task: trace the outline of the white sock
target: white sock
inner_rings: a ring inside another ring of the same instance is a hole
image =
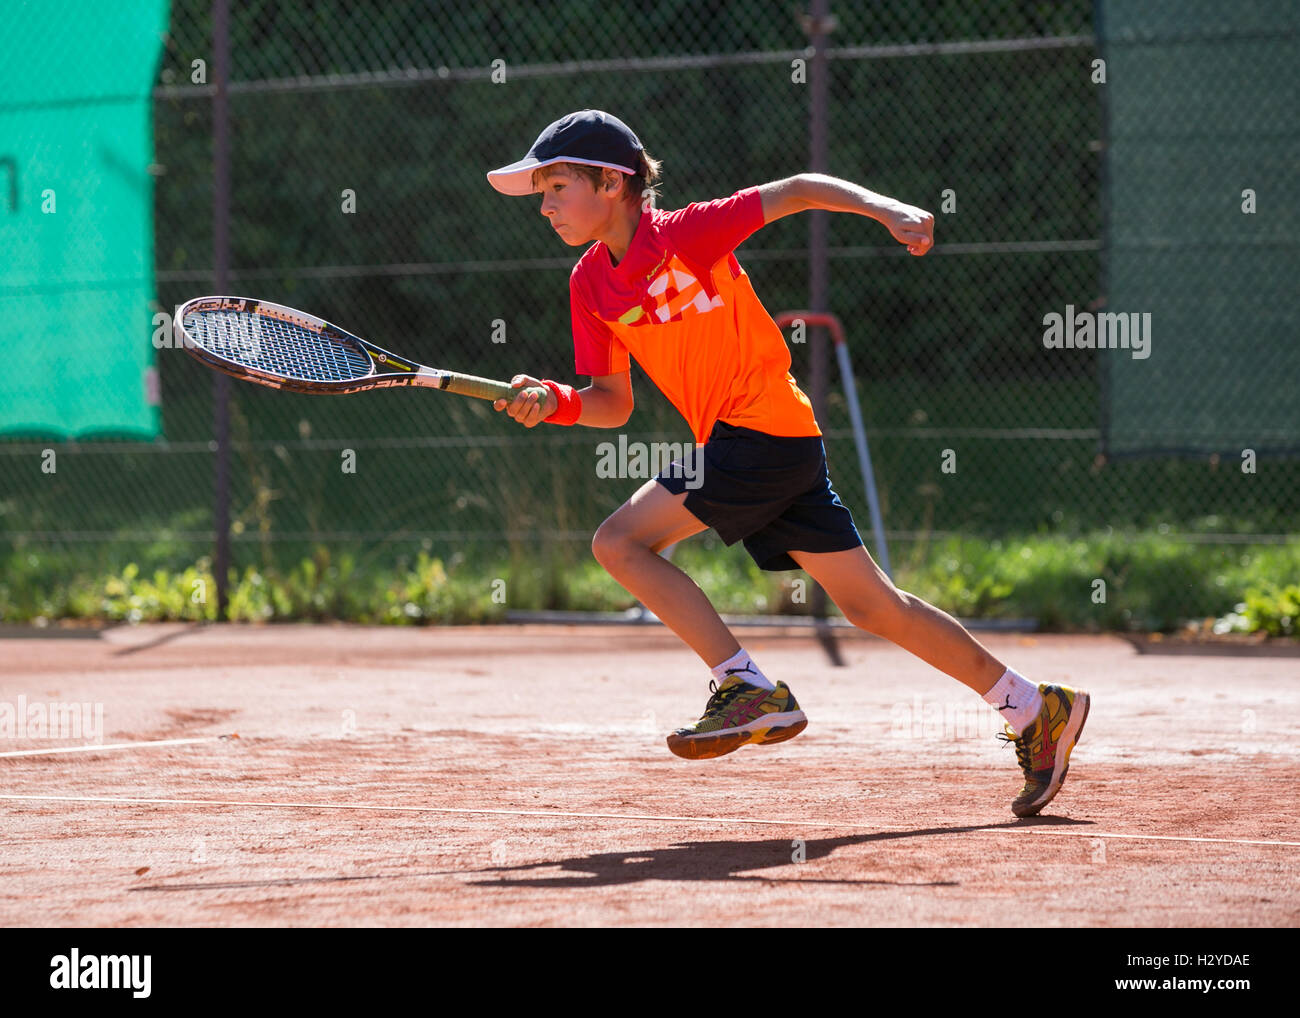
[[[742,648],[736,655],[711,669],[714,678],[720,686],[728,677],[728,673],[739,673],[740,678],[751,685],[766,689],[775,689],[774,685],[755,665],[746,651]]]
[[[1000,713],[1004,721],[1019,735],[1034,723],[1042,707],[1043,699],[1036,685],[1009,667],[988,693],[982,697]]]

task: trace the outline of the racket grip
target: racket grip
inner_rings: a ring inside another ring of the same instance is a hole
[[[441,387],[446,391],[466,396],[494,401],[498,399],[504,399],[511,403],[520,392],[536,391],[539,401],[544,405],[550,391],[545,386],[521,388],[516,388],[507,383],[459,373],[447,376],[446,384]]]

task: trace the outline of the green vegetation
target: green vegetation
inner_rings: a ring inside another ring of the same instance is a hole
[[[1213,631],[1219,634],[1233,632],[1264,633],[1272,637],[1300,637],[1300,585],[1292,583],[1285,586],[1277,585],[1267,589],[1253,589],[1247,592],[1245,601],[1236,605],[1233,611],[1215,621]]]
[[[963,618],[1036,618],[1042,629],[1061,631],[1171,631],[1188,620],[1220,619],[1215,631],[1263,632],[1276,637],[1300,635],[1300,541],[1268,545],[1208,545],[1135,532],[1072,538],[1049,535],[998,540],[959,536],[895,546],[898,585]],[[507,610],[554,609],[620,611],[635,603],[576,542],[562,554],[551,544],[534,554],[525,547],[460,550],[445,556],[384,546],[364,552],[332,552],[322,546],[295,561],[232,570],[230,618],[241,621],[340,620],[363,623],[408,625],[477,623],[503,620]],[[107,621],[212,620],[215,590],[210,561],[184,562],[163,543],[116,552],[134,556],[119,565],[103,549],[90,559],[67,552],[13,547],[0,555],[0,621],[30,623],[69,618]],[[710,535],[679,547],[673,556],[724,613],[801,614],[809,611],[800,573],[761,573],[739,545],[726,549]]]

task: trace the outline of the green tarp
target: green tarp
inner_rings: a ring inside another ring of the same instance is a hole
[[[160,431],[151,333],[153,310],[152,119],[150,97],[168,19],[168,0],[104,3],[99,0],[64,0],[56,5],[0,0],[5,52],[0,62],[0,347],[5,359],[0,377],[0,432],[69,438],[97,434],[152,438]]]
[[[1099,7],[1107,115],[1105,311],[1150,314],[1149,356],[1139,360],[1130,349],[1100,352],[1105,396],[1103,429],[1107,451],[1114,454],[1300,451],[1300,172],[1300,5],[1291,0],[1101,0]]]

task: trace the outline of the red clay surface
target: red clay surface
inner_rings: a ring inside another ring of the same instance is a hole
[[[740,631],[761,668],[791,684],[811,722],[797,740],[694,763],[670,756],[663,740],[672,727],[700,716],[707,697],[708,671],[660,627],[534,627],[397,630],[330,626],[192,628],[174,625],[113,628],[97,638],[0,638],[0,703],[102,703],[105,744],[238,733],[239,740],[64,755],[0,758],[5,842],[0,868],[0,923],[11,926],[680,925],[1293,926],[1300,922],[1300,827],[1293,798],[1300,756],[1300,659],[1141,656],[1118,638],[987,636],[984,643],[1028,676],[1089,688],[1094,704],[1062,792],[1038,820],[1016,821],[1008,807],[1021,782],[1012,751],[993,739],[997,716],[970,691],[893,646],[852,632],[841,638],[847,668],[831,668],[815,640],[778,631]],[[0,753],[76,741],[0,738]],[[65,801],[60,796],[203,802]]]

